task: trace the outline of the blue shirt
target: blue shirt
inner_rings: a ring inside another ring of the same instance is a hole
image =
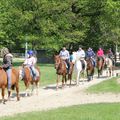
[[[95,57],[95,52],[94,54],[93,50],[88,51],[86,53],[86,57]]]

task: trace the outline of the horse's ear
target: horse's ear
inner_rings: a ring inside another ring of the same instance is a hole
[[[0,70],[3,69],[0,65]]]

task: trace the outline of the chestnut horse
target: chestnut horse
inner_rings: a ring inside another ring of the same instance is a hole
[[[68,75],[68,79],[70,79],[70,86],[71,84],[72,76],[73,68],[73,64],[74,63],[70,62],[70,67],[69,72],[68,74],[67,71],[66,64],[64,60],[61,59],[59,55],[56,55],[54,56],[55,66],[57,77],[57,82],[56,89],[58,89],[58,84],[60,77],[61,74],[62,78],[62,89],[64,86],[64,82],[66,86],[67,78],[66,79],[67,73]]]
[[[12,68],[12,75],[11,84],[11,88],[13,91],[15,86],[16,88],[16,92],[18,102],[20,100],[19,93],[19,72],[14,68]],[[4,99],[5,93],[5,88],[7,88],[7,83],[8,85],[7,80],[7,75],[3,68],[0,67],[0,87],[2,90],[2,101],[5,105],[5,97]],[[8,100],[10,100],[10,92],[8,92]]]
[[[87,64],[87,70],[86,68],[87,73],[88,81],[93,80],[94,71],[94,67],[93,60],[91,58],[87,58],[86,60]]]
[[[40,69],[37,67],[36,66],[37,78],[38,79],[34,80],[31,74],[31,71],[29,67],[28,66],[24,66],[20,68],[19,72],[20,76],[21,77],[19,78],[24,80],[25,88],[26,86],[26,91],[25,96],[29,96],[30,95],[29,90],[30,85],[32,85],[32,88],[31,95],[34,90],[34,87],[36,87],[36,94],[38,95],[39,84],[40,78]]]
[[[101,57],[97,57],[97,62],[96,60],[97,64],[98,74],[98,79],[100,76],[100,74],[101,76],[105,65],[105,62],[103,58]]]

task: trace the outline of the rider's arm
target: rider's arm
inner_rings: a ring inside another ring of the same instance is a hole
[[[12,57],[10,56],[6,56],[5,59],[5,63],[3,60],[3,65],[2,66],[3,68],[7,68],[12,66]]]

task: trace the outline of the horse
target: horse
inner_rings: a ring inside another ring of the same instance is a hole
[[[33,92],[34,91],[34,87],[36,87],[36,94],[38,95],[39,84],[40,78],[40,71],[39,67],[36,67],[36,72],[37,76],[36,80],[34,80],[30,69],[28,66],[22,66],[24,67],[19,67],[19,69],[20,79],[23,80],[26,88],[25,96],[29,96],[30,94],[30,88],[29,90],[30,86],[31,85],[32,85],[31,96]]]
[[[54,55],[55,66],[57,77],[56,84],[57,82],[56,86],[56,90],[58,90],[58,85],[60,77],[61,75],[62,77],[62,88],[64,88],[64,82],[66,87],[67,79],[67,77],[66,77],[68,73],[68,79],[70,79],[70,85],[71,87],[72,74],[73,68],[73,64],[71,61],[70,64],[69,74],[66,67],[66,62],[62,59],[61,58],[59,55]]]
[[[94,68],[93,60],[90,58],[86,58],[87,66],[87,70],[86,68],[87,73],[88,81],[93,80],[94,70],[95,66]]]
[[[20,100],[19,93],[19,74],[18,70],[17,70],[14,68],[12,68],[12,75],[11,84],[11,88],[13,91],[16,86],[16,90],[17,100],[18,102]],[[0,67],[0,87],[2,90],[2,95],[1,93],[2,97],[2,101],[4,105],[5,103],[5,97],[4,99],[5,93],[5,88],[7,88],[8,84],[7,79],[7,75],[4,69]],[[10,100],[10,96],[11,92],[8,92],[8,100]]]
[[[85,73],[87,66],[87,64],[85,60],[84,61],[84,69],[82,66],[82,62],[79,57],[78,55],[77,57],[77,52],[73,52],[73,58],[72,62],[74,63],[74,68],[73,69],[75,70],[73,70],[76,74],[76,85],[79,85],[79,82],[80,74],[83,73],[83,78],[82,83],[84,80]]]
[[[112,59],[111,59],[107,57],[106,58],[106,75],[111,77],[112,76],[114,75],[114,67]]]
[[[98,78],[100,78],[100,74],[101,76],[105,65],[105,61],[103,57],[97,57],[96,61],[97,65],[98,73]]]

